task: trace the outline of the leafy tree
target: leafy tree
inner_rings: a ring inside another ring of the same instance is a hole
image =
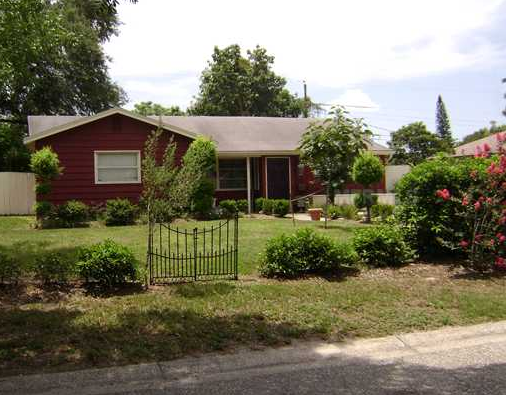
[[[22,125],[10,124],[4,124],[0,123],[0,172],[7,171],[29,171],[30,152],[24,144],[22,137],[25,133],[25,129]]]
[[[502,124],[504,125],[493,125],[489,128],[485,127],[478,130],[470,134],[465,136],[462,140],[460,144],[464,144],[475,141],[488,136],[495,133],[506,130],[506,125]]]
[[[447,142],[449,146],[453,145],[450,122],[446,107],[442,99],[441,95],[439,95],[437,100],[436,109],[436,127],[437,135],[443,140]]]
[[[379,158],[371,153],[369,152],[362,152],[355,160],[352,170],[352,177],[354,181],[360,184],[365,188],[369,187],[373,184],[381,181],[384,173],[384,167]],[[370,212],[372,203],[372,199],[367,196],[371,193],[367,193],[364,200],[366,209],[367,211],[366,222],[370,222],[371,216]]]
[[[124,103],[126,99],[125,92],[108,76],[107,59],[101,46],[116,30],[119,23],[116,12],[117,0],[99,0],[95,1],[79,0],[1,0],[0,5],[0,59],[0,121],[6,125],[1,134],[9,135],[12,143],[8,150],[16,150],[16,158],[26,158],[22,161],[16,161],[15,170],[24,170],[28,165],[25,151],[19,148],[26,133],[26,127],[7,130],[12,125],[27,125],[27,115],[48,114],[79,114],[88,115]]]
[[[387,143],[394,152],[391,159],[391,164],[406,164],[415,165],[434,155],[439,152],[448,152],[449,149],[446,141],[435,134],[430,132],[423,122],[416,122],[404,126],[391,134],[391,141]]]
[[[172,116],[180,116],[186,114],[180,108],[179,106],[175,106],[165,107],[163,105],[149,101],[144,102],[135,103],[133,112],[145,116],[153,115]]]
[[[312,122],[302,137],[299,148],[301,153],[301,161],[310,168],[326,187],[327,199],[331,204],[334,200],[335,192],[343,186],[345,182],[349,180],[351,166],[361,151],[367,148],[366,142],[372,135],[361,119],[350,118],[347,111],[341,107],[333,107],[329,113],[330,117],[322,121]]]
[[[267,54],[266,50],[258,46],[254,49],[247,51],[247,57],[242,57],[240,45],[231,45],[222,49],[215,46],[211,61],[208,62],[208,66],[202,73],[199,93],[194,102],[189,109],[189,113],[193,115],[252,116],[289,116],[296,117],[303,114],[304,110],[312,107],[310,100],[304,100],[290,93],[285,87],[286,81],[283,77],[276,75],[272,69],[274,57]]]

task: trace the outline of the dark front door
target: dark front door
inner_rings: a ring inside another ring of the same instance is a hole
[[[289,158],[267,158],[267,190],[269,199],[290,199],[290,193]]]

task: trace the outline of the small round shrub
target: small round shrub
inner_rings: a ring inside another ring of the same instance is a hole
[[[51,180],[55,178],[60,175],[63,169],[61,168],[58,156],[51,148],[46,146],[39,150],[35,152],[31,155],[30,166],[33,173],[35,173],[38,178],[44,180]]]
[[[225,200],[223,200],[219,202],[219,206],[223,213],[223,216],[227,217],[231,217],[232,216],[236,213],[238,212],[237,201],[229,199]]]
[[[94,280],[100,284],[105,286],[109,286],[117,284],[123,284],[127,282],[136,280],[138,263],[132,251],[128,248],[111,240],[104,240],[106,241],[83,248],[78,252],[78,259],[77,268],[79,275],[87,281]]]
[[[340,206],[334,205],[329,205],[327,208],[327,213],[329,218],[331,219],[335,219],[339,218],[342,215],[341,212]]]
[[[75,272],[75,264],[70,260],[55,252],[48,252],[38,256],[35,260],[33,270],[36,278],[46,284],[53,283],[65,283]]]
[[[353,240],[353,245],[362,262],[368,265],[377,267],[394,266],[399,266],[408,262],[414,258],[414,252],[405,240],[403,232],[398,227],[390,225],[379,226],[363,228],[356,231]]]
[[[272,201],[272,212],[275,216],[279,217],[283,217],[289,213],[290,208],[290,204],[289,200],[283,199],[277,199]]]
[[[45,218],[51,216],[52,216],[55,211],[55,206],[51,203],[47,201],[40,201],[35,203],[34,208],[35,213],[38,219],[39,218]]]
[[[313,230],[309,228],[304,228],[298,230],[294,235],[281,235],[273,238],[268,241],[264,252],[260,268],[261,274],[268,277],[295,277],[306,273],[335,271],[339,269],[340,265],[350,265],[356,262],[357,257],[351,246],[339,245],[328,237],[317,233]]]
[[[273,200],[271,199],[264,199],[262,209],[263,213],[268,215],[272,214],[273,206]]]
[[[75,200],[70,200],[63,204],[56,207],[56,216],[60,226],[67,227],[74,227],[87,222],[88,218],[88,206],[82,202]]]
[[[357,220],[358,216],[358,210],[356,206],[354,205],[348,204],[344,204],[339,206],[340,215],[344,218],[350,220]]]
[[[255,211],[258,212],[262,211],[263,209],[263,205],[265,198],[261,197],[260,197],[256,199],[255,200]]]
[[[395,207],[394,205],[384,204],[376,204],[371,207],[371,213],[372,217],[384,222],[388,218],[392,216],[394,212]]]
[[[106,204],[105,215],[105,222],[106,226],[120,226],[131,225],[135,223],[136,216],[138,211],[136,206],[129,201],[131,200],[118,198],[116,199],[107,200]]]
[[[368,206],[372,206],[377,204],[378,200],[378,196],[377,195],[373,195],[369,193],[359,193],[354,196],[354,205],[358,208],[364,208]]]
[[[237,200],[236,203],[238,211],[244,213],[248,213],[248,201],[245,199],[239,199],[241,200]]]
[[[17,283],[22,273],[22,269],[20,263],[15,258],[4,252],[0,251],[0,283]]]

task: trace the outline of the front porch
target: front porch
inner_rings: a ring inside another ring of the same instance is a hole
[[[246,199],[248,203],[248,212],[252,213],[254,200],[259,197],[274,199],[291,199],[298,194],[298,167],[299,159],[297,155],[274,155],[237,156],[220,155],[217,161],[216,172],[216,190],[215,195],[217,202],[227,199]]]

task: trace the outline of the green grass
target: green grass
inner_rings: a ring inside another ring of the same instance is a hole
[[[27,264],[31,263],[40,252],[46,250],[56,250],[68,255],[74,255],[79,246],[95,243],[108,238],[127,245],[131,248],[140,262],[145,262],[146,258],[147,234],[147,226],[106,227],[98,223],[94,223],[88,228],[34,230],[32,217],[0,217],[0,250],[6,250],[12,252]],[[239,224],[239,273],[245,275],[255,273],[258,262],[258,256],[268,239],[273,236],[294,231],[295,229],[290,219],[259,219],[241,218]],[[354,229],[357,225],[352,222],[339,222],[339,224],[332,223],[327,230],[323,229],[323,224],[317,223],[297,221],[295,227],[309,226],[327,234],[336,239],[344,240],[351,237]],[[217,221],[206,221],[202,222],[188,221],[181,221],[176,225],[181,229],[186,229],[190,230],[197,226],[204,226],[209,227],[218,223]]]
[[[267,237],[293,229],[290,220],[263,220],[241,219],[241,273],[250,273],[240,281],[203,282],[152,288],[147,291],[133,288],[107,294],[99,294],[83,289],[43,289],[34,284],[0,288],[0,376],[22,373],[68,370],[94,366],[106,366],[163,360],[206,352],[232,349],[237,346],[261,347],[286,344],[294,339],[315,337],[333,340],[347,338],[379,336],[402,332],[431,329],[447,325],[459,325],[506,319],[505,279],[452,275],[447,266],[420,264],[395,270],[383,269],[364,271],[359,275],[336,279],[314,278],[287,281],[267,280],[255,276],[257,257]],[[109,237],[132,246],[140,258],[144,256],[145,227],[101,228],[38,231],[28,228],[29,220],[22,218],[0,218],[1,244],[5,249],[16,249],[20,255],[30,260],[40,247],[72,250],[76,244],[86,244]],[[340,226],[328,230],[318,229],[338,239],[346,239],[351,235],[354,225],[339,222]],[[28,251],[23,245],[33,246]]]

